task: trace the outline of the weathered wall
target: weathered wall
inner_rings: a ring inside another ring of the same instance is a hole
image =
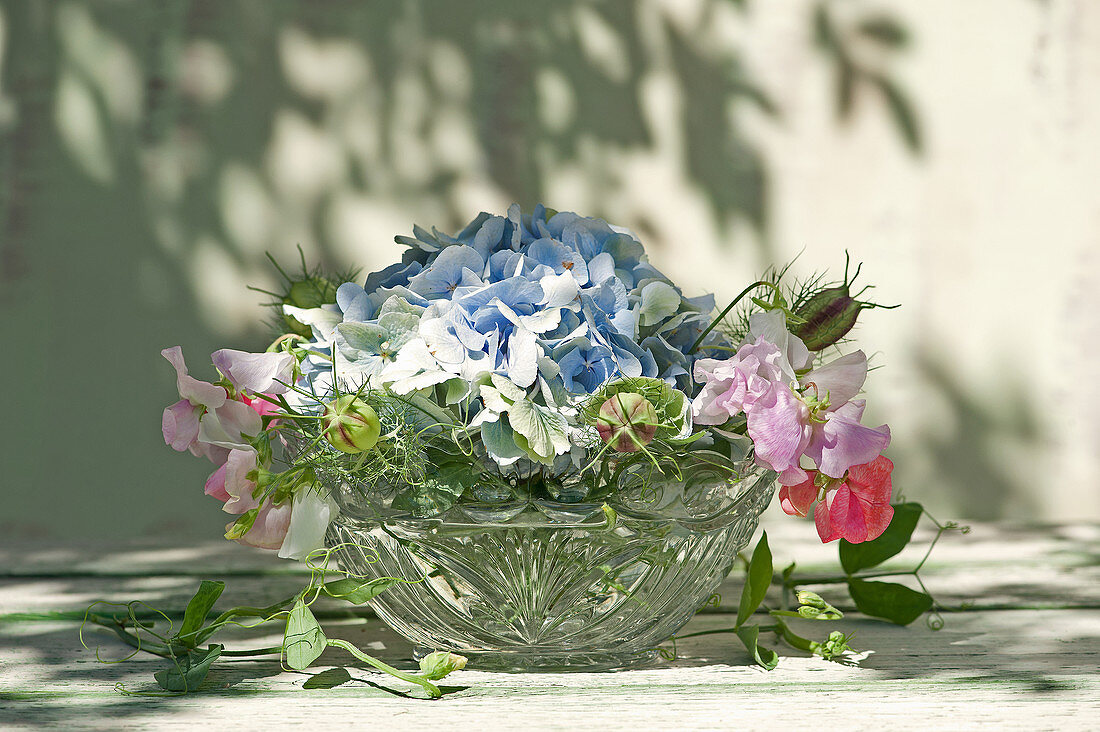
[[[399,255],[391,237],[418,223],[452,228],[482,209],[500,210],[513,200],[600,215],[638,231],[658,265],[692,292],[712,289],[731,295],[768,263],[800,256],[793,271],[840,270],[845,248],[865,264],[859,282],[876,284],[875,299],[904,308],[866,313],[860,341],[886,368],[872,375],[870,417],[892,422],[897,485],[949,517],[1100,518],[1100,384],[1090,370],[1100,359],[1100,208],[1094,188],[1100,157],[1100,7],[1085,0],[934,0],[901,4],[786,2],[501,3],[85,2],[0,2],[0,335],[3,339],[3,423],[0,524],[44,532],[212,531],[222,516],[200,490],[207,467],[162,446],[159,412],[174,396],[171,372],[157,351],[181,343],[196,372],[217,346],[260,347],[264,298],[242,287],[278,283],[262,254],[292,263],[298,243],[312,261],[377,268]],[[819,5],[847,41],[857,64],[894,82],[914,109],[921,153],[905,146],[905,114],[892,116],[880,87],[854,83],[847,122],[838,122],[836,60],[813,41],[813,16]],[[858,26],[885,8],[908,30],[909,44],[897,48],[858,38]]]

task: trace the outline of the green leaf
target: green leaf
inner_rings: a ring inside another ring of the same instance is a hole
[[[755,611],[764,600],[772,579],[772,558],[765,531],[753,553],[748,569],[745,582],[740,599],[737,621],[738,626],[742,625]]]
[[[230,527],[224,534],[225,538],[231,540],[239,539],[248,533],[254,524],[258,516],[259,508],[253,508],[240,516]]]
[[[753,625],[749,626],[743,626],[737,629],[738,636],[757,664],[769,671],[774,669],[778,663],[778,655],[773,651],[758,644],[759,626]]]
[[[471,386],[469,382],[460,378],[455,378],[447,381],[437,387],[438,390],[442,392],[442,399],[443,403],[449,406],[464,401],[470,394],[471,390]]]
[[[460,670],[464,668],[467,662],[467,658],[463,656],[444,651],[434,651],[420,660],[420,669],[427,679],[434,681],[442,679],[455,670]]]
[[[933,602],[931,596],[896,583],[851,579],[848,583],[849,592],[858,609],[866,615],[882,618],[900,625],[907,625],[932,607]]]
[[[222,653],[224,646],[217,644],[209,646],[205,651],[198,650],[192,651],[176,660],[176,665],[153,674],[158,686],[168,691],[181,692],[193,692],[198,690],[208,673],[211,665]]]
[[[303,684],[303,689],[330,689],[352,680],[350,674],[344,667],[338,667],[329,669],[314,675]]]
[[[202,627],[207,615],[225,588],[224,582],[203,580],[198,590],[188,603],[180,630],[177,634],[176,638],[184,638],[184,643],[190,647],[194,647],[195,643],[194,638],[186,639]]]
[[[508,421],[515,433],[525,438],[525,446],[517,440],[517,444],[531,453],[536,461],[552,459],[554,455],[566,452],[570,445],[566,432],[566,422],[564,416],[557,412],[536,404],[525,398],[511,405],[508,411]]]
[[[302,597],[298,597],[288,616],[283,644],[287,665],[294,670],[303,670],[319,657],[326,646],[327,641],[318,623]]]
[[[908,502],[894,506],[894,514],[888,527],[882,535],[873,540],[856,544],[841,539],[839,547],[839,557],[845,573],[851,575],[863,569],[873,567],[901,552],[909,542],[923,511],[920,503]]]
[[[783,640],[796,649],[811,653],[811,641],[793,632],[786,623],[782,623],[779,627],[779,631]]]
[[[403,581],[399,578],[384,577],[366,581],[353,578],[348,578],[326,582],[322,587],[323,591],[331,597],[344,600],[357,605],[364,604],[396,584]]]

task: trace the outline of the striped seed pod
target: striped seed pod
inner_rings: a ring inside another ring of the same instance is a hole
[[[801,339],[810,351],[820,351],[838,342],[846,336],[854,326],[861,310],[879,307],[898,307],[896,306],[883,306],[856,299],[866,288],[853,296],[850,289],[862,265],[858,266],[850,282],[847,276],[848,267],[846,263],[844,282],[840,285],[822,289],[811,295],[794,310],[794,314],[801,321],[792,329],[792,333]]]
[[[620,392],[607,399],[601,406],[596,422],[596,428],[602,440],[618,452],[633,453],[653,441],[658,424],[656,411],[652,404],[640,394],[631,392]]]
[[[337,449],[350,454],[360,453],[374,447],[380,435],[381,427],[376,411],[362,400],[352,395],[344,395],[326,405],[323,421],[325,439]]]

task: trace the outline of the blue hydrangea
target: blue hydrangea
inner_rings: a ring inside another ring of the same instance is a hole
[[[409,247],[400,262],[368,276],[363,285],[348,282],[338,288],[336,305],[294,315],[314,328],[314,351],[331,355],[342,378],[403,393],[446,382],[466,383],[465,393],[472,399],[489,387],[497,395],[499,411],[511,406],[517,393],[542,408],[561,409],[561,400],[579,400],[612,380],[625,377],[659,378],[686,391],[695,357],[715,354],[704,348],[695,354],[689,349],[713,317],[714,297],[685,298],[679,289],[649,263],[641,244],[630,232],[610,226],[605,221],[538,207],[528,216],[515,204],[504,217],[482,213],[455,236],[414,226],[414,236],[396,238]],[[511,429],[502,422],[486,432],[499,437]],[[482,418],[491,423],[499,416],[494,412]],[[707,345],[720,345],[716,334]],[[525,420],[532,408],[523,407]]]

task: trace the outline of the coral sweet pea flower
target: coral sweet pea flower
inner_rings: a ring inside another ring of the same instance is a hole
[[[814,513],[816,527],[823,544],[842,538],[854,544],[875,539],[885,531],[893,517],[893,508],[890,504],[892,488],[891,477],[893,462],[880,454],[872,462],[850,467],[842,480],[824,488],[824,496],[816,482],[818,471],[808,471],[807,479],[796,485],[781,487],[779,495],[781,508],[789,515],[807,516],[811,505],[817,501]]]

